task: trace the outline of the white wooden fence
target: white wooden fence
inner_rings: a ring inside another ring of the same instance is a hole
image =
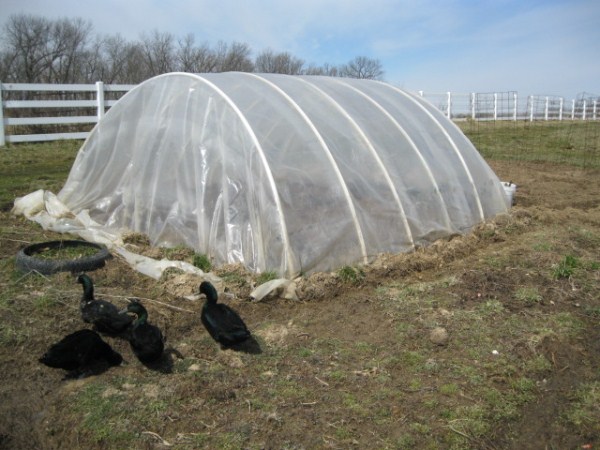
[[[26,126],[95,124],[118,99],[117,99],[136,85],[105,85],[102,81],[94,84],[46,84],[0,83],[0,147],[10,143],[44,141],[67,139],[85,139],[90,132],[60,132],[37,134],[17,134],[13,131]],[[597,110],[598,98],[590,97],[567,102],[562,98],[546,96],[528,96],[521,102],[516,92],[490,93],[426,93],[420,90],[419,94],[441,110],[452,120],[462,120],[466,119],[483,120],[597,120]],[[88,115],[73,115],[72,111],[86,111]],[[70,95],[86,99],[64,99]],[[113,98],[105,100],[105,93],[110,93]],[[50,117],[44,110],[53,112],[54,116]],[[62,115],[54,111],[70,111]],[[94,115],[89,115],[90,110],[96,111]],[[47,99],[52,97],[60,99]]]
[[[105,92],[115,92],[119,96],[133,88],[136,85],[106,85],[101,81],[94,84],[46,84],[0,83],[0,146],[10,143],[44,141],[68,139],[85,139],[90,132],[70,132],[35,134],[6,134],[7,127],[15,127],[31,125],[60,125],[95,124],[117,100],[105,100]],[[76,93],[82,97],[92,97],[88,99],[83,100],[53,99],[29,99],[35,91],[37,97],[41,97],[45,94],[54,94],[54,96],[64,96],[68,93]],[[48,117],[43,113],[44,109],[54,111],[58,110],[85,111],[89,114],[91,108],[95,111],[95,115],[60,115]],[[27,116],[22,117],[12,117],[11,110],[27,111]],[[12,99],[17,95],[13,94],[2,95],[10,92],[21,92],[23,99]],[[10,98],[3,101],[3,97]]]

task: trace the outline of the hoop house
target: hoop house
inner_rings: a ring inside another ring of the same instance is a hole
[[[216,264],[240,262],[253,271],[271,270],[287,276],[365,262],[381,252],[404,252],[444,236],[464,232],[483,220],[507,210],[500,181],[462,132],[432,105],[389,84],[369,80],[231,72],[215,74],[168,73],[139,84],[114,105],[94,129],[80,151],[59,198],[75,212],[87,209],[93,219],[109,228],[125,228],[147,234],[155,246],[186,245],[210,256]]]

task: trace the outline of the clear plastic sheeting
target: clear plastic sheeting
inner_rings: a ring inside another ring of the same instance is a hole
[[[465,232],[483,220],[508,210],[501,183],[470,142],[455,125],[424,100],[388,84],[370,80],[230,72],[215,74],[170,73],[150,79],[130,91],[109,110],[82,146],[67,181],[57,197],[74,213],[86,210],[92,220],[108,229],[127,229],[147,234],[154,245],[167,246],[185,245],[209,256],[215,264],[241,263],[253,271],[274,271],[286,276],[366,262],[378,254],[406,252],[444,236]]]

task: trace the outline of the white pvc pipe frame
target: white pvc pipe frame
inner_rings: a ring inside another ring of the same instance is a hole
[[[282,242],[286,256],[288,273],[295,273],[302,268],[296,267],[290,244],[286,221],[278,191],[264,151],[254,131],[242,112],[228,95],[212,82],[200,75],[182,72],[176,72],[157,76],[153,79],[172,76],[184,76],[193,78],[205,84],[225,101],[239,119],[250,138],[257,151],[266,173],[268,182],[276,205],[281,229]],[[335,161],[327,145],[315,126],[307,115],[289,95],[274,83],[259,75],[250,73],[243,73],[242,75],[255,78],[265,83],[286,100],[297,112],[313,132],[331,164],[336,176],[342,187],[347,204],[350,211],[364,263],[368,262],[368,254],[363,234],[349,190]],[[423,165],[429,178],[433,184],[436,194],[445,208],[444,213],[448,226],[450,219],[446,204],[442,196],[441,192],[425,159],[415,144],[404,129],[385,108],[361,90],[340,79],[334,79],[339,83],[359,94],[386,115],[407,140],[410,146],[416,154]],[[474,194],[480,218],[485,219],[480,197],[469,169],[456,144],[439,121],[417,98],[393,86],[380,83],[407,98],[421,109],[439,129],[448,141],[459,160],[466,174]],[[373,155],[377,164],[383,171],[384,177],[389,185],[400,212],[402,221],[411,245],[414,247],[414,240],[399,196],[383,163],[357,123],[351,118],[350,122],[367,144],[369,150]],[[347,118],[351,117],[341,105],[306,78],[298,78],[322,93],[329,102]],[[129,91],[123,97],[142,87],[146,83],[142,83]],[[230,236],[226,236],[226,247],[229,254]],[[223,205],[224,210],[227,211],[227,205]]]

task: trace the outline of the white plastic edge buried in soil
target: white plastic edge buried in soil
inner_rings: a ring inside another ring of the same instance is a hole
[[[87,209],[75,214],[65,205],[52,192],[40,189],[25,196],[16,198],[11,212],[16,215],[23,215],[28,219],[39,224],[43,229],[60,233],[68,233],[78,236],[86,241],[105,245],[112,252],[121,257],[135,270],[158,281],[166,268],[176,268],[186,273],[197,275],[200,279],[209,281],[219,286],[223,283],[220,278],[214,274],[206,272],[184,261],[176,261],[165,259],[158,260],[131,252],[125,248],[122,238],[123,230],[108,230],[90,218]],[[268,282],[258,287],[250,295],[255,300],[260,300],[275,290],[284,290],[286,298],[296,299],[294,283],[286,279],[281,279]]]

